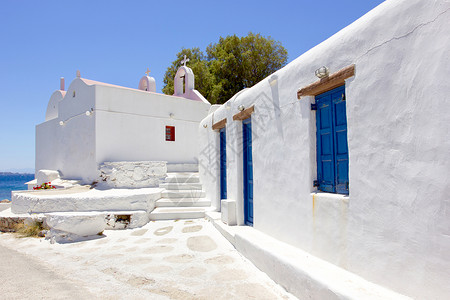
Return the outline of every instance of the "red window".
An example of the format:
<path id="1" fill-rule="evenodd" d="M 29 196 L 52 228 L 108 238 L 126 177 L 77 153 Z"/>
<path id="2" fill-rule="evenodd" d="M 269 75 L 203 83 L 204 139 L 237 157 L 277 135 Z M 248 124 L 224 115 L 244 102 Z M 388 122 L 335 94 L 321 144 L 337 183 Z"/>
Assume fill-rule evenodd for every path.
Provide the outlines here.
<path id="1" fill-rule="evenodd" d="M 166 126 L 166 130 L 165 134 L 166 138 L 166 141 L 175 141 L 175 127 L 173 126 Z"/>

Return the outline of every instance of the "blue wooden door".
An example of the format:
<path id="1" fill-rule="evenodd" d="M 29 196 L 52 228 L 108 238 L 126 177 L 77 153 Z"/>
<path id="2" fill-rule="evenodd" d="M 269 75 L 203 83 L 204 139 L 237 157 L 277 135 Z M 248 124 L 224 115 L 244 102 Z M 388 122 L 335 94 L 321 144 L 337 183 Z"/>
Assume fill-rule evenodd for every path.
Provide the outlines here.
<path id="1" fill-rule="evenodd" d="M 249 225 L 253 225 L 253 177 L 252 154 L 252 140 L 251 121 L 251 117 L 243 121 L 243 159 L 244 195 L 244 204 L 245 224 Z"/>
<path id="2" fill-rule="evenodd" d="M 227 187 L 226 166 L 226 132 L 225 128 L 221 128 L 223 129 L 220 129 L 220 195 L 221 199 L 227 199 Z"/>
<path id="3" fill-rule="evenodd" d="M 317 167 L 319 190 L 328 192 L 348 194 L 348 182 L 348 153 L 347 130 L 346 105 L 345 96 L 345 85 L 316 96 L 317 113 L 316 115 L 317 137 Z"/>

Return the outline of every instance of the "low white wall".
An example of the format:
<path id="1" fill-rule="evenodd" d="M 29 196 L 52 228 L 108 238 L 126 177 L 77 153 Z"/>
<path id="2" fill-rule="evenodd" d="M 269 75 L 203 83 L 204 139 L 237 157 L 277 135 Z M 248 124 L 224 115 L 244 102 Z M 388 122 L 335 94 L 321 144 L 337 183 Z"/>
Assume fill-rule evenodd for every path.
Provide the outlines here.
<path id="1" fill-rule="evenodd" d="M 37 170 L 36 183 L 37 185 L 41 185 L 44 183 L 48 182 L 52 182 L 56 179 L 59 179 L 60 177 L 59 173 L 58 171 L 50 170 L 46 170 L 42 169 L 38 171 Z"/>
<path id="2" fill-rule="evenodd" d="M 15 214 L 46 213 L 55 212 L 78 212 L 101 211 L 132 211 L 143 210 L 150 213 L 155 207 L 155 201 L 161 198 L 161 191 L 164 189 L 154 188 L 131 189 L 100 190 L 94 189 L 83 192 L 72 193 L 70 189 L 63 192 L 54 189 L 54 194 L 37 191 L 18 191 L 12 192 L 12 202 L 11 211 Z"/>
<path id="3" fill-rule="evenodd" d="M 212 123 L 227 118 L 227 190 L 229 199 L 237 201 L 237 223 L 243 224 L 242 151 L 242 123 L 232 119 L 241 104 L 247 108 L 255 104 L 255 111 L 252 115 L 254 194 L 254 228 L 311 253 L 374 282 L 409 296 L 425 299 L 443 299 L 450 293 L 450 245 L 450 222 L 448 216 L 450 204 L 450 160 L 450 125 L 448 114 L 450 103 L 447 99 L 450 83 L 442 74 L 447 74 L 450 43 L 450 3 L 442 1 L 401 0 L 385 2 L 362 18 L 298 58 L 281 70 L 261 82 L 232 99 L 202 121 L 199 127 L 202 148 L 199 157 L 201 179 L 208 196 L 218 206 L 218 133 L 211 130 Z M 356 65 L 356 75 L 346 81 L 349 160 L 350 195 L 346 199 L 322 194 L 312 197 L 313 181 L 316 177 L 315 113 L 309 109 L 314 97 L 304 97 L 299 101 L 296 96 L 297 89 L 317 81 L 313 71 L 325 64 L 332 73 L 352 64 Z"/>
<path id="4" fill-rule="evenodd" d="M 114 188 L 132 188 L 155 187 L 162 183 L 167 173 L 167 166 L 166 162 L 148 162 L 141 161 L 143 162 L 106 162 L 100 165 L 100 180 L 108 186 Z"/>

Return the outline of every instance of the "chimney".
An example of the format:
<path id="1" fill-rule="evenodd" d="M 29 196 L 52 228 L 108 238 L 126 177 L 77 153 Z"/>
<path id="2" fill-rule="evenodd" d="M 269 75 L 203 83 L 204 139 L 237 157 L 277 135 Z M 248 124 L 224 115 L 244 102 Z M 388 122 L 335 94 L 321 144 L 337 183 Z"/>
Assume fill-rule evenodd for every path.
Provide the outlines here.
<path id="1" fill-rule="evenodd" d="M 65 81 L 64 77 L 61 77 L 60 80 L 60 90 L 63 91 L 65 90 Z"/>

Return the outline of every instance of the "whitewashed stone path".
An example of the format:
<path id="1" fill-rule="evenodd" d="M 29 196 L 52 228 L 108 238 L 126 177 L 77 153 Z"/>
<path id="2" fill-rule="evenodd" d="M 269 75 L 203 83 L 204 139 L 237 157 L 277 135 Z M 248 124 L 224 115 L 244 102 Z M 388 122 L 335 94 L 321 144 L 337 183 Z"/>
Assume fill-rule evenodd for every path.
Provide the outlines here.
<path id="1" fill-rule="evenodd" d="M 17 251 L 34 259 L 45 268 L 44 278 L 48 278 L 49 269 L 55 271 L 55 285 L 66 280 L 72 281 L 74 286 L 80 286 L 80 296 L 84 293 L 90 293 L 100 299 L 242 299 L 296 299 L 271 280 L 237 252 L 221 234 L 217 232 L 209 222 L 203 219 L 196 220 L 162 221 L 151 222 L 140 229 L 117 231 L 105 231 L 105 237 L 71 244 L 50 244 L 47 240 L 31 238 L 16 238 L 13 234 L 0 234 L 0 245 Z M 10 288 L 6 287 L 4 280 L 0 285 L 0 293 L 3 299 L 16 299 Z M 33 280 L 30 285 L 34 292 L 29 298 L 46 298 L 45 292 L 38 283 L 33 288 Z M 18 280 L 27 280 L 27 274 L 20 274 L 20 267 L 13 276 Z M 61 298 L 72 299 L 71 294 L 61 294 Z"/>

